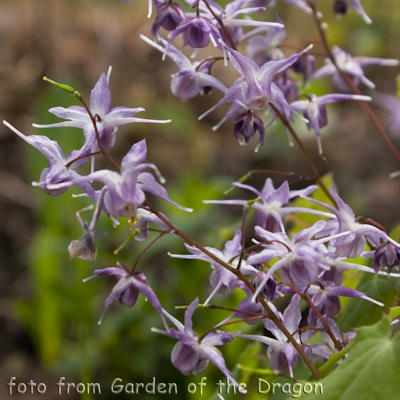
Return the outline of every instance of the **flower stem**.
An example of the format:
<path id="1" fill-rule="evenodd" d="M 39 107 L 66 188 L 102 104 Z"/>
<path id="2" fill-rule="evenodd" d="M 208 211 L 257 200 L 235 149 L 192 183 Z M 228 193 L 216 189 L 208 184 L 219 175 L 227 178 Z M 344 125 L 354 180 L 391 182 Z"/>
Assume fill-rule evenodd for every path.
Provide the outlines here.
<path id="1" fill-rule="evenodd" d="M 248 288 L 254 294 L 256 290 L 255 288 L 239 269 L 232 268 L 229 264 L 220 259 L 198 243 L 188 235 L 177 228 L 166 218 L 154 208 L 152 204 L 146 199 L 146 204 L 150 209 L 157 216 L 174 231 L 174 233 L 182 238 L 200 250 L 206 255 L 237 276 Z M 316 369 L 311 360 L 286 328 L 268 305 L 264 298 L 258 294 L 257 299 L 262 305 L 267 312 L 269 317 L 277 326 L 288 339 L 288 340 L 295 348 L 299 355 L 303 360 L 317 380 L 321 379 L 317 369 Z"/>
<path id="2" fill-rule="evenodd" d="M 352 91 L 355 95 L 361 95 L 360 91 L 349 76 L 349 75 L 342 70 L 337 63 L 333 55 L 327 40 L 325 30 L 318 15 L 315 3 L 309 1 L 309 6 L 313 9 L 313 14 L 318 30 L 322 43 L 330 60 Z M 382 126 L 375 114 L 369 105 L 367 101 L 360 101 L 376 130 L 380 135 L 386 145 L 398 161 L 400 162 L 400 154 L 393 144 L 389 137 Z"/>
<path id="3" fill-rule="evenodd" d="M 295 131 L 292 126 L 284 115 L 278 110 L 274 104 L 270 103 L 270 105 L 273 110 L 280 119 L 295 140 L 299 147 L 304 157 L 312 172 L 315 176 L 317 182 L 321 188 L 325 193 L 334 206 L 337 208 L 337 205 L 335 200 L 323 181 L 307 150 Z"/>

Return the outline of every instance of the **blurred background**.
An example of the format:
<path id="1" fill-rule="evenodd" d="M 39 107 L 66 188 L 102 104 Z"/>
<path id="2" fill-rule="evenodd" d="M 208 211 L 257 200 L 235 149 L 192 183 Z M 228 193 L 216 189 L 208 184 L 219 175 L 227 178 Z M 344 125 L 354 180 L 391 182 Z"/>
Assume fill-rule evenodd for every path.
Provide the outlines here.
<path id="1" fill-rule="evenodd" d="M 155 163 L 167 180 L 166 187 L 172 200 L 195 210 L 191 216 L 161 201 L 153 201 L 175 224 L 205 245 L 222 249 L 223 245 L 240 225 L 240 208 L 204 205 L 201 200 L 226 198 L 222 193 L 235 181 L 252 169 L 260 168 L 307 174 L 309 170 L 296 146 L 290 147 L 282 127 L 278 123 L 267 131 L 264 146 L 254 153 L 258 138 L 254 138 L 247 147 L 240 147 L 233 135 L 233 120 L 228 120 L 216 133 L 211 130 L 229 108 L 222 107 L 199 122 L 197 117 L 221 99 L 217 92 L 184 103 L 170 93 L 170 77 L 177 69 L 169 59 L 161 62 L 161 54 L 139 39 L 139 33 L 149 36 L 153 19 L 147 19 L 147 2 L 140 0 L 127 4 L 114 0 L 0 0 L 0 115 L 26 135 L 45 134 L 59 142 L 65 153 L 82 145 L 84 137 L 78 129 L 68 128 L 41 130 L 32 127 L 32 123 L 45 124 L 59 121 L 47 111 L 50 107 L 78 104 L 74 98 L 43 81 L 43 76 L 72 85 L 87 98 L 100 75 L 112 65 L 111 81 L 112 106 L 143 107 L 147 109 L 137 117 L 174 120 L 169 125 L 133 124 L 120 127 L 112 154 L 119 161 L 135 141 L 147 138 L 149 162 Z M 170 353 L 176 341 L 149 332 L 152 326 L 162 328 L 157 314 L 141 297 L 131 310 L 117 303 L 109 308 L 101 325 L 97 325 L 105 300 L 115 283 L 114 278 L 100 277 L 83 284 L 82 279 L 91 275 L 93 269 L 114 266 L 117 260 L 131 266 L 147 243 L 131 243 L 116 256 L 112 253 L 130 233 L 126 223 L 115 229 L 103 215 L 97 230 L 109 234 L 98 239 L 98 257 L 96 262 L 69 260 L 67 249 L 69 243 L 83 234 L 74 213 L 89 204 L 85 198 L 72 198 L 73 189 L 58 198 L 50 198 L 29 183 L 37 180 L 47 163 L 43 156 L 2 125 L 0 132 L 0 398 L 9 393 L 6 384 L 13 375 L 17 383 L 40 382 L 47 384 L 46 394 L 17 394 L 14 386 L 13 398 L 50 399 L 57 395 L 56 383 L 62 375 L 66 382 L 100 382 L 102 395 L 80 394 L 75 390 L 57 397 L 70 399 L 115 398 L 109 388 L 116 377 L 124 382 L 177 382 L 180 398 L 210 398 L 222 374 L 212 365 L 207 370 L 208 384 L 203 395 L 187 393 L 187 384 L 200 382 L 200 377 L 184 377 L 170 364 Z M 389 230 L 400 223 L 399 180 L 388 178 L 400 166 L 378 136 L 360 105 L 354 101 L 328 106 L 329 127 L 323 129 L 322 141 L 325 158 L 318 156 L 315 138 L 299 121 L 296 126 L 321 173 L 331 172 L 340 194 L 356 213 L 373 219 Z M 320 8 L 329 27 L 328 40 L 352 54 L 399 59 L 400 11 L 396 0 L 386 0 L 384 6 L 373 0 L 361 0 L 373 23 L 368 27 L 352 9 L 341 20 L 334 17 L 332 0 L 323 0 Z M 209 294 L 208 278 L 211 270 L 208 264 L 197 261 L 171 260 L 166 253 L 186 253 L 181 240 L 166 236 L 141 258 L 138 268 L 144 272 L 164 307 L 180 319 L 184 313 L 173 309 L 175 305 L 189 304 L 197 294 L 202 302 Z M 265 19 L 273 21 L 277 10 L 287 28 L 284 51 L 288 57 L 293 47 L 302 48 L 312 42 L 319 66 L 323 64 L 323 52 L 311 16 L 282 2 L 273 10 L 265 13 Z M 265 349 L 234 341 L 224 351 L 227 366 L 233 370 L 238 360 L 245 365 L 265 360 Z M 395 94 L 399 67 L 368 67 L 365 75 L 374 82 L 379 92 Z M 226 311 L 196 311 L 195 326 L 211 327 L 227 316 Z M 227 85 L 237 78 L 236 70 L 220 65 L 212 71 Z M 310 91 L 321 94 L 337 91 L 329 80 L 310 83 Z M 177 398 L 174 394 L 143 394 L 141 398 Z M 248 183 L 260 188 L 267 176 L 255 176 Z M 384 126 L 388 115 L 386 111 L 373 106 Z M 235 306 L 241 298 L 234 296 L 224 301 L 225 306 Z M 236 190 L 227 198 L 245 198 L 249 194 Z M 97 168 L 109 168 L 100 156 L 96 161 Z M 292 187 L 299 188 L 310 184 L 302 181 Z M 274 177 L 275 187 L 282 183 L 282 178 Z M 396 147 L 400 149 L 400 138 L 393 137 Z M 122 392 L 117 398 L 132 398 Z M 81 215 L 90 221 L 91 212 Z M 254 390 L 250 397 L 261 398 Z M 241 371 L 240 379 L 245 379 L 245 372 Z M 363 93 L 371 94 L 364 86 Z"/>

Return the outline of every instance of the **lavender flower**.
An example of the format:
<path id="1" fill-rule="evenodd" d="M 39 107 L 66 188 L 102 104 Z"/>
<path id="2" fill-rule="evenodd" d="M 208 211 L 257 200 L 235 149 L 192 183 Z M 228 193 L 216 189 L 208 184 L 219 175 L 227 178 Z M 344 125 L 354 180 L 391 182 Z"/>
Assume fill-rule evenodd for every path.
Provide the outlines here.
<path id="1" fill-rule="evenodd" d="M 103 146 L 107 150 L 114 146 L 117 131 L 119 126 L 126 124 L 135 122 L 158 123 L 168 123 L 172 120 L 155 120 L 132 117 L 139 112 L 144 111 L 143 107 L 135 108 L 129 108 L 121 106 L 110 109 L 111 105 L 111 94 L 109 89 L 110 67 L 107 77 L 103 72 L 91 93 L 90 100 L 90 110 L 96 122 L 96 126 Z M 81 152 L 85 151 L 91 153 L 95 151 L 98 145 L 95 130 L 92 121 L 85 108 L 80 106 L 72 106 L 67 108 L 61 107 L 56 107 L 49 109 L 49 112 L 61 118 L 70 120 L 68 121 L 46 125 L 33 124 L 34 127 L 39 128 L 68 127 L 74 127 L 83 129 L 86 140 Z"/>
<path id="2" fill-rule="evenodd" d="M 75 162 L 74 160 L 86 154 L 81 151 L 73 151 L 69 152 L 66 159 L 59 145 L 56 141 L 50 140 L 47 136 L 35 135 L 26 136 L 19 131 L 6 121 L 2 122 L 21 138 L 41 152 L 47 159 L 49 163 L 47 168 L 42 171 L 39 182 L 33 182 L 32 186 L 39 186 L 43 191 L 52 196 L 57 196 L 66 192 L 71 184 L 71 180 L 82 177 L 74 170 L 85 164 L 87 158 L 81 158 Z M 88 182 L 80 182 L 78 185 L 95 201 L 97 200 L 97 195 Z M 49 185 L 61 184 L 66 183 L 64 186 L 51 189 Z"/>
<path id="3" fill-rule="evenodd" d="M 250 206 L 256 211 L 256 221 L 255 225 L 272 232 L 285 232 L 283 220 L 286 215 L 293 212 L 301 212 L 322 215 L 332 217 L 334 215 L 318 211 L 302 207 L 283 207 L 293 198 L 297 196 L 311 194 L 317 187 L 315 184 L 301 190 L 290 190 L 287 180 L 277 189 L 274 188 L 272 179 L 267 178 L 261 191 L 258 190 L 252 186 L 236 182 L 232 183 L 232 185 L 248 190 L 256 194 L 260 199 Z M 204 203 L 209 204 L 219 204 L 238 205 L 243 206 L 247 204 L 247 200 L 205 200 Z"/>
<path id="4" fill-rule="evenodd" d="M 135 305 L 140 292 L 146 297 L 159 314 L 163 322 L 166 329 L 168 329 L 163 313 L 163 310 L 161 304 L 153 291 L 149 285 L 143 272 L 137 271 L 133 273 L 123 264 L 117 261 L 118 268 L 114 267 L 110 267 L 102 269 L 98 269 L 93 272 L 95 274 L 83 280 L 85 282 L 99 275 L 113 275 L 117 277 L 118 281 L 105 301 L 103 314 L 98 324 L 100 324 L 106 310 L 113 301 L 117 299 L 122 304 L 129 308 Z"/>
<path id="5" fill-rule="evenodd" d="M 148 163 L 143 163 L 146 157 L 147 151 L 146 141 L 144 139 L 133 145 L 126 156 L 122 160 L 120 173 L 108 170 L 98 170 L 84 177 L 77 178 L 66 184 L 80 184 L 92 181 L 100 181 L 105 185 L 102 189 L 104 192 L 104 206 L 107 212 L 117 218 L 124 217 L 131 217 L 136 215 L 137 207 L 145 202 L 145 191 L 149 192 L 173 204 L 179 208 L 189 211 L 192 210 L 183 207 L 170 200 L 167 192 L 163 186 L 156 182 L 153 176 L 147 172 L 143 172 L 144 169 L 151 168 L 158 174 L 160 179 L 164 182 L 155 165 Z"/>
<path id="6" fill-rule="evenodd" d="M 332 50 L 332 54 L 337 64 L 342 71 L 348 74 L 356 86 L 361 82 L 365 84 L 368 88 L 375 89 L 375 84 L 365 77 L 363 70 L 364 67 L 372 65 L 391 66 L 396 66 L 399 64 L 399 60 L 393 59 L 387 59 L 367 57 L 359 56 L 353 57 L 335 45 Z M 343 79 L 333 63 L 328 58 L 325 65 L 314 73 L 311 77 L 311 79 L 318 79 L 325 76 L 332 75 L 336 85 L 343 90 L 349 90 L 347 83 Z"/>
<path id="7" fill-rule="evenodd" d="M 182 10 L 179 4 L 174 2 L 165 2 L 157 1 L 156 5 L 157 9 L 157 14 L 151 29 L 151 33 L 154 37 L 158 37 L 158 32 L 161 27 L 169 31 L 175 30 L 180 23 L 185 19 L 185 14 Z"/>
<path id="8" fill-rule="evenodd" d="M 178 340 L 172 351 L 171 358 L 172 363 L 182 374 L 187 375 L 193 374 L 200 375 L 205 369 L 210 361 L 218 367 L 224 375 L 236 385 L 241 393 L 246 393 L 246 390 L 241 387 L 236 381 L 231 373 L 226 366 L 222 353 L 214 346 L 220 346 L 233 340 L 233 336 L 226 332 L 208 333 L 200 342 L 198 336 L 193 330 L 192 317 L 199 303 L 199 299 L 197 297 L 190 305 L 185 312 L 184 325 L 164 310 L 163 311 L 168 318 L 178 329 L 169 328 L 164 331 L 155 328 L 151 328 L 153 332 L 168 336 Z"/>
<path id="9" fill-rule="evenodd" d="M 209 280 L 211 285 L 214 290 L 204 303 L 206 306 L 216 293 L 218 293 L 225 295 L 230 293 L 237 287 L 238 281 L 238 277 L 233 273 L 204 253 L 195 247 L 185 244 L 186 247 L 193 255 L 186 255 L 168 254 L 172 257 L 186 259 L 199 259 L 211 263 L 211 265 L 214 270 L 211 275 Z M 216 256 L 222 261 L 236 269 L 240 268 L 241 272 L 246 275 L 256 275 L 259 271 L 251 265 L 248 265 L 243 259 L 239 267 L 239 259 L 242 249 L 241 240 L 242 242 L 242 234 L 240 229 L 238 228 L 233 239 L 226 242 L 223 252 L 214 248 L 206 247 L 207 250 Z"/>
<path id="10" fill-rule="evenodd" d="M 316 135 L 319 153 L 322 154 L 322 148 L 320 136 L 320 129 L 328 124 L 327 113 L 325 108 L 326 104 L 332 103 L 344 100 L 351 100 L 370 101 L 372 97 L 359 95 L 343 94 L 331 94 L 319 97 L 313 94 L 307 95 L 308 100 L 300 100 L 292 102 L 290 105 L 294 110 L 303 112 L 305 118 L 309 121 L 307 125 L 309 129 L 313 129 Z"/>
<path id="11" fill-rule="evenodd" d="M 159 39 L 164 46 L 163 47 L 155 43 L 143 35 L 140 35 L 141 39 L 168 56 L 175 62 L 179 69 L 177 73 L 172 76 L 171 85 L 171 91 L 182 100 L 187 100 L 194 97 L 200 93 L 204 92 L 208 88 L 213 87 L 225 93 L 227 89 L 220 81 L 208 73 L 204 73 L 201 68 L 205 61 L 193 63 L 181 52 L 171 45 L 169 47 L 167 42 L 163 39 Z"/>

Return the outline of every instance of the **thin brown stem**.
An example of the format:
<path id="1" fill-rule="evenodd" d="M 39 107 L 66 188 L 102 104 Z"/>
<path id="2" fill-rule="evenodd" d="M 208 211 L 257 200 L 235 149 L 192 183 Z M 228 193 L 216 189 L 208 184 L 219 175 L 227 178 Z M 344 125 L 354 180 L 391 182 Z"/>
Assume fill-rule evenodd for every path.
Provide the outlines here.
<path id="1" fill-rule="evenodd" d="M 232 49 L 237 50 L 236 46 L 229 32 L 223 22 L 221 18 L 214 12 L 212 8 L 209 4 L 207 0 L 202 0 L 209 10 L 211 14 L 212 14 L 219 24 L 225 35 L 229 41 L 230 45 Z"/>
<path id="2" fill-rule="evenodd" d="M 334 206 L 337 208 L 337 205 L 335 200 L 323 181 L 319 173 L 308 152 L 303 143 L 300 139 L 287 119 L 277 108 L 274 104 L 270 103 L 270 105 L 273 110 L 280 119 L 295 140 L 299 147 L 304 157 L 312 172 L 315 176 L 316 181 L 321 188 L 325 193 Z"/>
<path id="3" fill-rule="evenodd" d="M 299 291 L 293 288 L 292 286 L 288 285 L 293 291 L 299 295 L 306 301 L 316 314 L 321 321 L 328 334 L 332 340 L 335 346 L 338 351 L 342 350 L 342 348 L 341 343 L 337 340 L 328 324 L 323 316 L 317 308 L 312 302 L 311 300 L 306 294 Z"/>
<path id="4" fill-rule="evenodd" d="M 97 126 L 96 121 L 83 97 L 80 94 L 76 96 L 80 101 L 86 110 L 92 122 L 95 131 L 96 137 L 100 151 L 119 171 L 121 167 L 110 155 L 104 147 L 102 143 L 101 142 L 100 137 Z"/>
<path id="5" fill-rule="evenodd" d="M 314 17 L 322 43 L 324 47 L 329 58 L 341 76 L 343 78 L 354 94 L 361 95 L 361 93 L 357 86 L 353 82 L 349 75 L 342 70 L 337 63 L 335 58 L 332 53 L 326 37 L 326 32 L 321 22 L 317 12 L 316 6 L 313 2 L 309 2 L 309 6 L 312 8 Z M 375 114 L 369 105 L 367 101 L 360 101 L 376 130 L 380 135 L 386 145 L 398 161 L 400 162 L 400 154 L 393 144 L 389 137 L 382 126 Z"/>
<path id="6" fill-rule="evenodd" d="M 147 199 L 146 204 L 154 214 L 158 216 L 163 222 L 173 230 L 175 234 L 179 236 L 203 252 L 203 253 L 234 274 L 247 286 L 250 291 L 254 294 L 256 290 L 249 280 L 244 276 L 240 269 L 235 269 L 216 256 L 198 243 L 188 235 L 177 228 L 165 217 L 156 209 L 152 205 Z M 264 298 L 258 294 L 257 299 L 268 313 L 269 317 L 277 326 L 288 339 L 288 340 L 295 348 L 299 355 L 303 360 L 317 380 L 321 379 L 320 375 L 310 359 L 283 324 L 268 305 Z"/>

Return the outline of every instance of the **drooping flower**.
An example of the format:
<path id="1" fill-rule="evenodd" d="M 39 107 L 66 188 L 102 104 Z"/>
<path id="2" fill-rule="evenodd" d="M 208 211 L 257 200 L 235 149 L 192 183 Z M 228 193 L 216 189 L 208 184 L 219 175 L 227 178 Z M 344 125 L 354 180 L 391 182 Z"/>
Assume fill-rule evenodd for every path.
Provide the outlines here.
<path id="1" fill-rule="evenodd" d="M 192 318 L 200 300 L 196 298 L 185 311 L 184 324 L 183 324 L 163 309 L 164 313 L 171 322 L 175 325 L 177 329 L 169 328 L 164 331 L 152 327 L 152 331 L 178 340 L 178 342 L 174 347 L 171 354 L 171 362 L 182 374 L 187 375 L 193 374 L 200 375 L 208 365 L 210 361 L 217 366 L 224 375 L 237 386 L 241 394 L 247 391 L 240 386 L 226 366 L 222 353 L 214 346 L 220 346 L 233 340 L 232 335 L 226 332 L 212 332 L 207 334 L 200 342 L 198 336 L 193 330 Z"/>
<path id="2" fill-rule="evenodd" d="M 211 294 L 204 303 L 206 306 L 217 292 L 224 295 L 231 293 L 238 286 L 238 278 L 235 274 L 195 247 L 185 244 L 186 248 L 193 254 L 191 255 L 168 254 L 172 257 L 186 259 L 199 259 L 210 263 L 213 270 L 210 276 L 209 280 L 213 290 Z M 226 242 L 223 252 L 215 248 L 205 247 L 209 252 L 216 256 L 221 260 L 235 269 L 240 268 L 240 271 L 245 275 L 256 275 L 259 271 L 251 265 L 249 265 L 242 259 L 239 267 L 239 260 L 242 249 L 242 234 L 239 228 L 235 233 L 234 239 Z"/>
<path id="3" fill-rule="evenodd" d="M 80 177 L 72 180 L 69 184 L 80 184 L 92 181 L 101 181 L 105 186 L 100 190 L 104 191 L 104 207 L 107 212 L 117 218 L 124 217 L 131 217 L 136 215 L 137 208 L 144 203 L 146 197 L 144 192 L 149 192 L 171 203 L 178 207 L 187 211 L 192 211 L 179 205 L 169 199 L 167 191 L 161 184 L 157 183 L 153 175 L 142 171 L 151 167 L 159 176 L 162 181 L 164 181 L 154 164 L 147 163 L 143 163 L 147 154 L 147 148 L 145 139 L 134 144 L 122 160 L 120 173 L 109 170 L 98 170 L 86 176 Z"/>
<path id="4" fill-rule="evenodd" d="M 163 313 L 163 310 L 160 302 L 152 289 L 148 283 L 146 277 L 143 272 L 136 271 L 132 273 L 124 264 L 117 262 L 118 268 L 114 267 L 110 267 L 102 269 L 98 269 L 94 270 L 94 274 L 83 281 L 85 282 L 99 275 L 113 275 L 117 277 L 118 281 L 105 301 L 103 315 L 110 304 L 117 299 L 122 304 L 129 308 L 135 305 L 136 302 L 140 293 L 142 293 L 148 301 L 149 301 L 159 314 L 163 322 L 166 329 L 168 329 Z M 100 318 L 99 325 L 101 322 Z"/>
<path id="5" fill-rule="evenodd" d="M 318 233 L 321 237 L 327 234 L 335 235 L 349 231 L 349 234 L 331 240 L 330 243 L 335 249 L 336 254 L 340 257 L 355 258 L 359 257 L 366 247 L 367 239 L 374 246 L 378 247 L 380 243 L 380 238 L 387 239 L 388 237 L 385 232 L 369 224 L 362 224 L 356 221 L 354 212 L 339 196 L 334 185 L 332 185 L 331 190 L 332 195 L 337 203 L 338 209 L 330 205 L 306 196 L 301 196 L 306 199 L 324 207 L 337 217 L 327 222 L 326 228 Z"/>
<path id="6" fill-rule="evenodd" d="M 332 54 L 337 64 L 341 70 L 348 74 L 356 86 L 361 82 L 371 89 L 375 88 L 375 84 L 365 77 L 363 69 L 364 67 L 372 65 L 389 66 L 396 66 L 399 64 L 399 60 L 393 59 L 387 59 L 359 56 L 353 57 L 348 53 L 336 46 L 334 46 L 332 50 Z M 327 59 L 325 65 L 314 73 L 311 77 L 311 79 L 318 79 L 329 75 L 333 75 L 333 78 L 336 85 L 343 90 L 349 90 L 348 86 L 346 82 L 342 77 L 331 60 Z"/>
<path id="7" fill-rule="evenodd" d="M 49 163 L 47 168 L 42 171 L 39 182 L 33 182 L 32 185 L 40 187 L 43 191 L 52 196 L 57 196 L 66 192 L 71 185 L 71 181 L 76 178 L 82 177 L 74 170 L 84 165 L 87 160 L 87 156 L 74 161 L 88 153 L 74 150 L 69 152 L 66 158 L 58 143 L 45 136 L 37 135 L 26 136 L 6 121 L 2 122 L 21 138 L 41 152 L 47 159 Z M 97 195 L 89 183 L 85 181 L 78 184 L 94 201 L 97 201 Z M 66 186 L 51 189 L 47 186 L 66 183 Z"/>
<path id="8" fill-rule="evenodd" d="M 286 59 L 268 62 L 259 68 L 255 62 L 249 58 L 242 55 L 237 51 L 233 50 L 226 46 L 226 48 L 229 52 L 232 63 L 237 70 L 243 77 L 238 79 L 227 91 L 222 99 L 214 106 L 198 118 L 200 119 L 215 109 L 227 102 L 236 102 L 241 103 L 244 108 L 253 111 L 258 111 L 266 109 L 270 103 L 274 104 L 288 118 L 293 111 L 287 102 L 282 92 L 273 81 L 276 74 L 283 71 L 294 63 L 298 58 L 312 47 L 310 44 L 306 49 L 299 53 L 293 55 Z"/>
<path id="9" fill-rule="evenodd" d="M 288 342 L 288 339 L 273 321 L 269 319 L 262 320 L 266 329 L 272 333 L 276 339 L 267 336 L 242 334 L 239 332 L 234 332 L 232 336 L 259 341 L 269 346 L 268 347 L 267 354 L 270 360 L 270 366 L 272 370 L 276 370 L 293 378 L 293 370 L 299 359 L 299 355 L 292 343 Z M 302 318 L 300 309 L 299 308 L 300 296 L 295 294 L 292 298 L 290 303 L 282 315 L 278 313 L 274 305 L 270 302 L 269 305 L 285 327 L 299 345 L 302 345 L 311 339 L 316 331 L 309 331 L 299 334 L 299 326 Z"/>
<path id="10" fill-rule="evenodd" d="M 326 105 L 332 103 L 344 100 L 349 100 L 370 101 L 372 97 L 359 95 L 345 94 L 330 94 L 318 97 L 313 94 L 309 94 L 307 100 L 298 100 L 291 103 L 290 105 L 294 110 L 302 112 L 304 116 L 309 122 L 307 123 L 308 129 L 313 129 L 316 135 L 319 153 L 322 154 L 322 148 L 320 136 L 320 129 L 324 127 L 328 124 Z"/>
<path id="11" fill-rule="evenodd" d="M 283 221 L 285 216 L 290 213 L 297 212 L 301 212 L 322 215 L 332 217 L 334 215 L 302 207 L 283 207 L 294 197 L 302 195 L 311 194 L 317 187 L 315 184 L 301 190 L 290 190 L 287 180 L 277 189 L 274 188 L 273 181 L 268 177 L 261 192 L 252 186 L 236 182 L 232 183 L 234 186 L 248 190 L 256 194 L 260 199 L 250 206 L 256 211 L 256 221 L 255 225 L 272 232 L 285 232 Z M 247 200 L 205 200 L 204 203 L 209 204 L 219 204 L 238 205 L 243 206 L 247 204 Z"/>
<path id="12" fill-rule="evenodd" d="M 185 19 L 185 14 L 179 4 L 174 2 L 163 2 L 159 1 L 156 3 L 157 13 L 154 22 L 151 29 L 151 33 L 154 37 L 158 37 L 158 32 L 161 27 L 169 31 L 175 30 L 180 23 Z"/>
<path id="13" fill-rule="evenodd" d="M 103 73 L 100 77 L 94 88 L 91 92 L 90 101 L 90 110 L 96 122 L 96 126 L 103 146 L 107 150 L 114 146 L 117 131 L 119 126 L 126 124 L 135 122 L 158 123 L 167 123 L 172 120 L 157 120 L 137 118 L 133 116 L 145 109 L 141 107 L 137 108 L 129 108 L 122 106 L 111 109 L 111 94 L 109 88 L 110 68 L 107 76 Z M 72 106 L 67 108 L 61 107 L 54 107 L 49 109 L 49 112 L 60 118 L 66 119 L 70 121 L 44 125 L 33 124 L 34 127 L 39 128 L 68 127 L 74 127 L 83 129 L 86 141 L 81 151 L 86 151 L 89 153 L 96 151 L 98 145 L 95 131 L 92 120 L 84 107 L 80 106 Z"/>
<path id="14" fill-rule="evenodd" d="M 185 55 L 173 46 L 171 45 L 167 48 L 167 42 L 163 39 L 160 40 L 164 47 L 157 44 L 143 35 L 140 35 L 141 39 L 145 41 L 152 46 L 163 53 L 166 53 L 176 64 L 179 71 L 172 76 L 171 85 L 171 91 L 182 100 L 188 100 L 205 91 L 211 87 L 216 88 L 222 92 L 225 93 L 227 89 L 220 81 L 208 73 L 203 72 L 202 68 L 207 62 L 207 60 L 192 63 Z"/>

